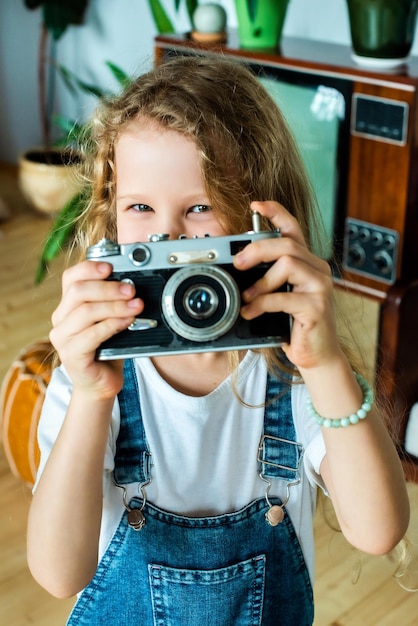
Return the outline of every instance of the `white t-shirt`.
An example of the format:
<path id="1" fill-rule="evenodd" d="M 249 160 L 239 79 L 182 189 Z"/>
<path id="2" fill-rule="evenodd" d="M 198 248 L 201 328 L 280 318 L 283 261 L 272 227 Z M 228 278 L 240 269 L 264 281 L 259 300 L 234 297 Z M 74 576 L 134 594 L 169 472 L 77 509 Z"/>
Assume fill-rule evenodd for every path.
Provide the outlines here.
<path id="1" fill-rule="evenodd" d="M 173 389 L 158 373 L 149 358 L 135 359 L 139 387 L 141 410 L 147 439 L 152 458 L 152 480 L 146 491 L 148 501 L 158 507 L 180 515 L 199 516 L 214 515 L 236 511 L 266 493 L 266 484 L 259 476 L 257 457 L 258 446 L 263 429 L 265 392 L 267 372 L 264 359 L 249 350 L 239 366 L 237 387 L 239 396 L 252 407 L 243 406 L 234 393 L 230 377 L 204 397 L 187 396 Z M 321 484 L 319 468 L 325 452 L 324 443 L 319 427 L 308 415 L 306 409 L 306 388 L 302 385 L 293 385 L 292 390 L 292 408 L 297 440 L 304 448 L 302 479 L 299 485 L 290 488 L 290 500 L 286 506 L 300 542 L 310 574 L 313 579 L 313 528 L 312 519 L 315 508 L 316 486 Z M 38 431 L 41 458 L 38 480 L 63 422 L 71 394 L 71 382 L 62 366 L 55 371 L 48 387 Z M 121 489 L 115 486 L 113 481 L 114 457 L 120 421 L 119 406 L 115 401 L 105 458 L 104 475 L 104 498 L 100 548 L 101 557 L 117 527 L 124 509 Z M 286 495 L 286 482 L 273 479 L 269 495 L 284 499 Z M 139 493 L 139 484 L 128 485 L 128 500 Z"/>

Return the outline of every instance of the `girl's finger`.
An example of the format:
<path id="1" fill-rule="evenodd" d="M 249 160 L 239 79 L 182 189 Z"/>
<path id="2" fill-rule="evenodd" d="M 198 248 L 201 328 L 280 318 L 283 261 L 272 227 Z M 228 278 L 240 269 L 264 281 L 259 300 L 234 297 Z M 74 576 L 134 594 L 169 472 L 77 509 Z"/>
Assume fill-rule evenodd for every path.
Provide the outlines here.
<path id="1" fill-rule="evenodd" d="M 124 282 L 100 280 L 80 280 L 73 282 L 67 279 L 62 298 L 60 302 L 52 316 L 52 321 L 55 326 L 62 320 L 66 318 L 74 309 L 86 302 L 91 302 L 121 300 L 127 301 L 135 297 L 135 289 L 133 285 Z"/>
<path id="2" fill-rule="evenodd" d="M 84 303 L 76 308 L 58 323 L 54 324 L 54 328 L 59 328 L 61 333 L 65 336 L 74 337 L 91 326 L 96 325 L 107 319 L 123 319 L 131 318 L 131 322 L 144 306 L 140 299 L 136 298 L 127 302 L 121 300 L 106 302 Z"/>
<path id="3" fill-rule="evenodd" d="M 75 334 L 65 333 L 62 328 L 55 328 L 51 330 L 50 335 L 51 342 L 57 350 L 62 361 L 69 363 L 76 359 L 80 368 L 83 360 L 89 363 L 94 360 L 94 355 L 99 345 L 117 333 L 128 327 L 133 320 L 132 316 L 127 318 L 108 318 L 86 328 Z"/>
<path id="4" fill-rule="evenodd" d="M 309 251 L 306 246 L 288 237 L 282 237 L 280 238 L 269 238 L 256 241 L 249 244 L 234 257 L 234 264 L 238 269 L 245 270 L 262 263 L 274 263 L 282 257 L 297 258 L 314 269 L 327 275 L 331 272 L 328 263 L 318 257 Z"/>
<path id="5" fill-rule="evenodd" d="M 63 292 L 66 292 L 69 286 L 75 282 L 95 280 L 102 280 L 110 276 L 112 269 L 112 264 L 104 262 L 88 261 L 87 260 L 79 263 L 68 268 L 63 272 L 62 281 Z"/>
<path id="6" fill-rule="evenodd" d="M 283 205 L 275 201 L 255 201 L 251 203 L 251 209 L 266 218 L 281 232 L 282 236 L 290 237 L 297 241 L 302 245 L 307 246 L 299 225 L 295 217 L 290 214 Z"/>
<path id="7" fill-rule="evenodd" d="M 331 271 L 322 271 L 323 267 L 313 267 L 308 263 L 291 256 L 281 256 L 267 271 L 263 276 L 247 289 L 243 292 L 242 296 L 245 302 L 249 303 L 260 295 L 264 294 L 273 293 L 283 285 L 287 283 L 292 286 L 292 290 L 307 293 L 326 293 L 332 291 L 332 282 Z"/>
<path id="8" fill-rule="evenodd" d="M 253 319 L 264 313 L 272 313 L 283 312 L 298 320 L 308 327 L 312 327 L 313 321 L 323 319 L 328 309 L 328 303 L 321 294 L 314 295 L 303 292 L 298 292 L 290 291 L 288 292 L 279 292 L 262 294 L 241 308 L 241 316 L 248 320 Z"/>

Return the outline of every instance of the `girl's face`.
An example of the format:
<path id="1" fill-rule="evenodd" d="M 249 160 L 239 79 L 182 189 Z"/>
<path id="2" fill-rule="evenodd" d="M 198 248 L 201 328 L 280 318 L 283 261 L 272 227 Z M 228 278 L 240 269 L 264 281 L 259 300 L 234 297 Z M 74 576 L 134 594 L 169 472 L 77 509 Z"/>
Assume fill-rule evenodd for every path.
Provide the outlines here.
<path id="1" fill-rule="evenodd" d="M 226 233 L 211 209 L 204 185 L 199 165 L 199 155 L 195 143 L 180 133 L 162 128 L 152 123 L 133 122 L 120 136 L 115 146 L 117 231 L 119 243 L 134 243 L 138 241 L 147 241 L 150 234 L 168 233 L 172 240 L 183 234 L 188 237 L 209 235 L 214 236 L 225 235 Z"/>

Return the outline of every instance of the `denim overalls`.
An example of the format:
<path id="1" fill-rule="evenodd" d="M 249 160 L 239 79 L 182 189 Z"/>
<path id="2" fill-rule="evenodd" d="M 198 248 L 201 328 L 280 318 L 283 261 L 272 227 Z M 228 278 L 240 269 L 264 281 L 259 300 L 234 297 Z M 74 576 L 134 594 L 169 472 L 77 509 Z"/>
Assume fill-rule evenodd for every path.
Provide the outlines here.
<path id="1" fill-rule="evenodd" d="M 313 619 L 313 594 L 308 572 L 296 533 L 282 502 L 268 496 L 271 477 L 282 478 L 289 485 L 298 483 L 302 452 L 301 444 L 296 444 L 289 389 L 287 385 L 268 376 L 264 430 L 259 449 L 260 477 L 266 481 L 266 497 L 255 500 L 237 512 L 202 518 L 192 518 L 168 513 L 146 502 L 146 488 L 141 490 L 144 497 L 125 502 L 126 510 L 91 582 L 81 594 L 67 622 L 67 626 L 132 626 L 311 626 Z M 138 387 L 133 360 L 125 361 L 125 384 L 119 396 L 121 423 L 115 459 L 115 483 L 122 485 L 137 482 L 145 486 L 150 479 L 151 461 L 141 415 Z"/>

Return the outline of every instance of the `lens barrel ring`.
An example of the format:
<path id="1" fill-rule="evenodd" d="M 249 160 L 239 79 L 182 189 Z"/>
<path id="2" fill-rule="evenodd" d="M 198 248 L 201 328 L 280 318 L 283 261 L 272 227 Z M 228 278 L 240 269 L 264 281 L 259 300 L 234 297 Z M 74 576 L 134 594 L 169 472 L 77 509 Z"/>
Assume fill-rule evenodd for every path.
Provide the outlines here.
<path id="1" fill-rule="evenodd" d="M 241 303 L 240 292 L 236 282 L 228 272 L 218 266 L 195 265 L 181 268 L 168 279 L 162 294 L 162 309 L 165 320 L 171 329 L 183 338 L 196 342 L 213 341 L 227 333 L 234 325 L 238 317 Z M 184 307 L 183 295 L 178 297 L 179 293 L 183 293 L 184 284 L 194 284 L 197 289 L 204 289 L 207 282 L 208 292 L 217 291 L 218 306 L 216 312 L 212 315 L 202 317 L 198 321 L 192 316 L 187 314 L 188 307 Z M 185 293 L 190 292 L 190 287 L 186 287 Z"/>

